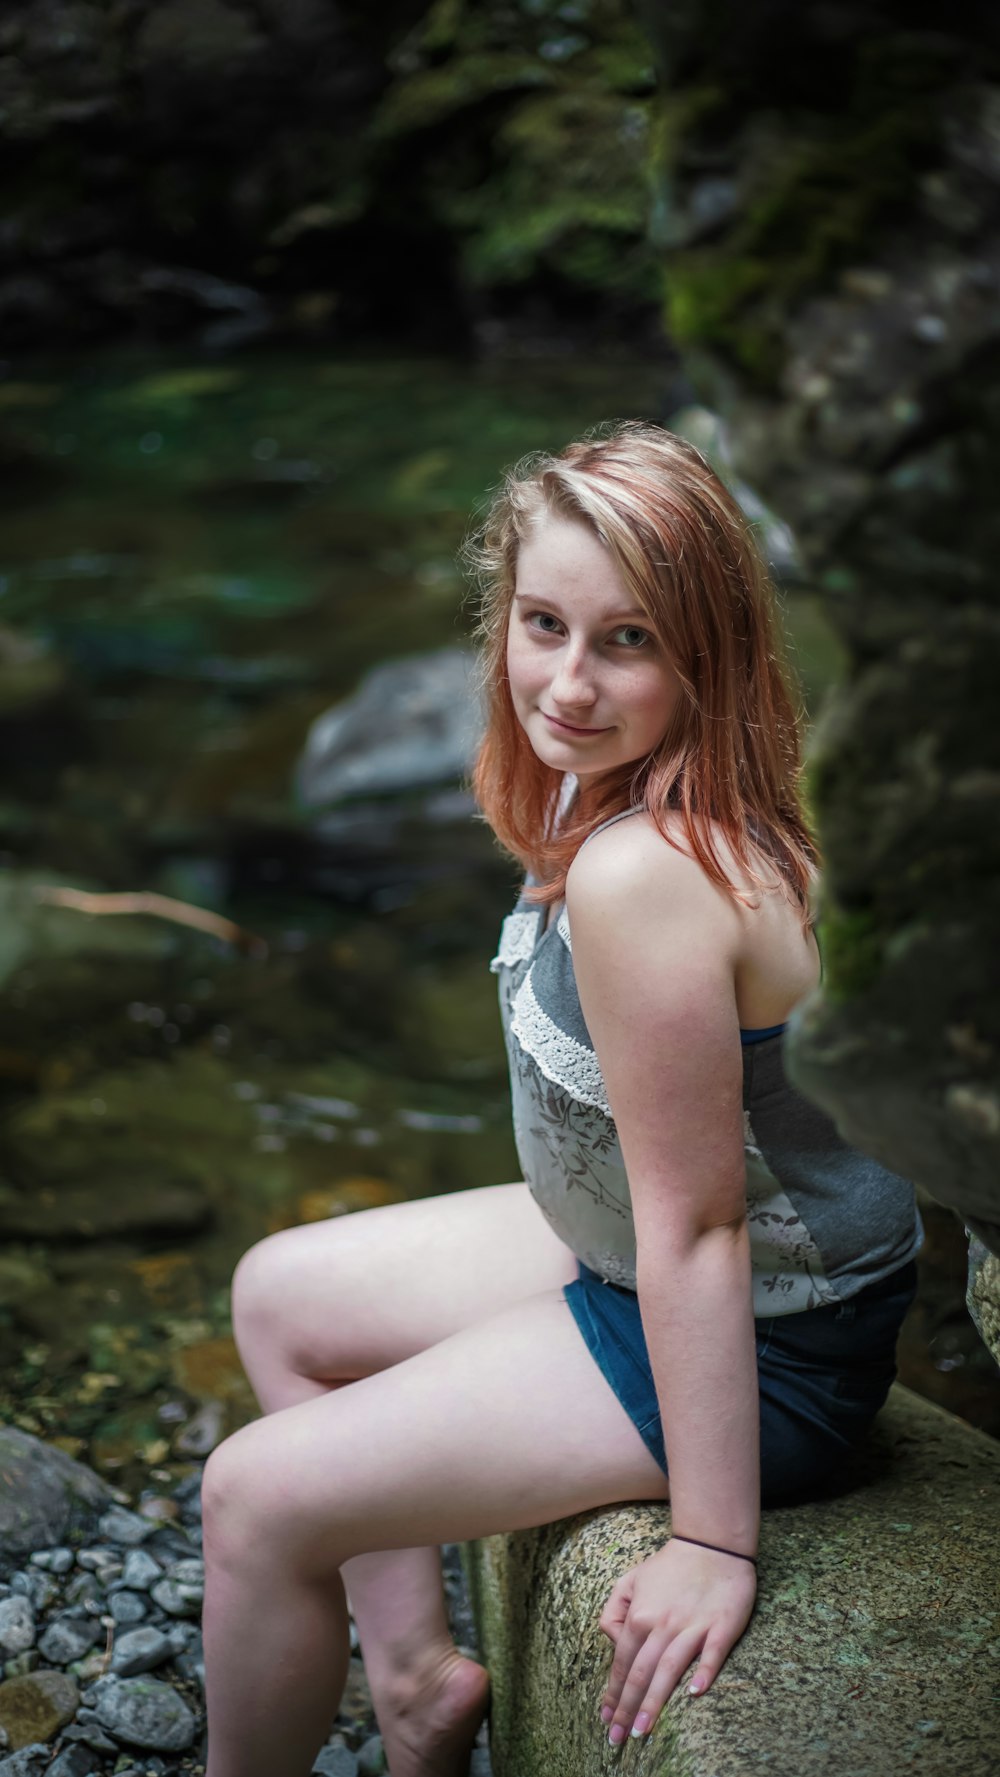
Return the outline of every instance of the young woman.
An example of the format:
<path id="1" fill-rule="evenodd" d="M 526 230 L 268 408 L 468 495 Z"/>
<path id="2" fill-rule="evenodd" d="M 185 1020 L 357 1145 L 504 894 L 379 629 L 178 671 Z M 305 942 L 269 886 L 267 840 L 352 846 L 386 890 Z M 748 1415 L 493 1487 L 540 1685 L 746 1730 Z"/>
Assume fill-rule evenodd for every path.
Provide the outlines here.
<path id="1" fill-rule="evenodd" d="M 799 801 L 800 735 L 781 661 L 768 580 L 739 509 L 699 453 L 662 429 L 628 425 L 519 465 L 505 480 L 470 556 L 482 582 L 488 724 L 475 779 L 486 818 L 529 874 L 496 956 L 523 1183 L 482 1187 L 277 1233 L 246 1254 L 233 1280 L 235 1337 L 265 1416 L 226 1441 L 208 1461 L 203 1492 L 206 1567 L 205 1635 L 210 1777 L 304 1777 L 332 1725 L 348 1666 L 347 1586 L 392 1777 L 462 1777 L 487 1701 L 488 1675 L 449 1641 L 437 1545 L 532 1526 L 615 1501 L 670 1498 L 673 1531 L 663 1548 L 615 1582 L 599 1622 L 616 1649 L 604 1693 L 579 1700 L 614 1742 L 649 1730 L 685 1673 L 692 1693 L 707 1690 L 753 1612 L 760 1503 L 806 1492 L 865 1432 L 893 1380 L 896 1332 L 912 1297 L 919 1230 L 911 1186 L 843 1144 L 830 1121 L 788 1086 L 781 1060 L 785 1021 L 821 973 L 808 907 L 817 856 Z"/>

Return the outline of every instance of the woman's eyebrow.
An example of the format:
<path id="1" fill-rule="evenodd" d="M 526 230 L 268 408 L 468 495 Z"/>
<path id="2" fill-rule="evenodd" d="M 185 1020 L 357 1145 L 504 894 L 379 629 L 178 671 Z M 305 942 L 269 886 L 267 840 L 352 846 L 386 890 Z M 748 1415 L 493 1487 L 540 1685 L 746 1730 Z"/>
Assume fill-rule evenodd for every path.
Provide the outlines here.
<path id="1" fill-rule="evenodd" d="M 600 616 L 597 621 L 601 624 L 637 620 L 649 622 L 648 614 L 640 607 L 634 606 L 610 611 Z M 514 590 L 514 601 L 534 605 L 542 604 L 558 615 L 560 611 L 559 600 L 547 593 L 543 596 L 528 592 Z"/>

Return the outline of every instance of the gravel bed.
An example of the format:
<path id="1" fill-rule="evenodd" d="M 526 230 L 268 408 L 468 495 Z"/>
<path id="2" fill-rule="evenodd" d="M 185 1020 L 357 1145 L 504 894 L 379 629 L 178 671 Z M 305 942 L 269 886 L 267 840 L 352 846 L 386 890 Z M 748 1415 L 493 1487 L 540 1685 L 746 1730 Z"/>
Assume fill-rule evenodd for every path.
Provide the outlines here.
<path id="1" fill-rule="evenodd" d="M 202 1777 L 205 1757 L 204 1670 L 200 1621 L 203 1591 L 200 1500 L 201 1470 L 156 1493 L 144 1494 L 136 1511 L 123 1494 L 99 1519 L 97 1534 L 83 1545 L 37 1549 L 0 1584 L 0 1777 Z M 319 1777 L 386 1777 L 385 1759 L 352 1621 L 350 1670 L 342 1705 L 330 1737 L 313 1767 Z M 476 1633 L 457 1544 L 442 1549 L 445 1589 L 453 1635 L 462 1650 L 479 1658 Z M 485 1723 L 472 1758 L 470 1777 L 492 1777 Z"/>

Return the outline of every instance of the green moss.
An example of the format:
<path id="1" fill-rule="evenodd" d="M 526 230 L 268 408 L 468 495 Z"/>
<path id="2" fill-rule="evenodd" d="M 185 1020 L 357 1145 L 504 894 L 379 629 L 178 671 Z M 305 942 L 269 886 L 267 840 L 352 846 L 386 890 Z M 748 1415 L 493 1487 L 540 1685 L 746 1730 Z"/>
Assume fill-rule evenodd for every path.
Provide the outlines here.
<path id="1" fill-rule="evenodd" d="M 823 133 L 776 133 L 768 147 L 759 151 L 750 191 L 732 228 L 719 243 L 671 253 L 667 267 L 666 311 L 669 328 L 680 344 L 709 343 L 724 347 L 753 377 L 766 381 L 774 375 L 783 354 L 782 333 L 788 311 L 810 289 L 820 287 L 837 268 L 865 255 L 877 221 L 912 188 L 915 162 L 932 129 L 924 108 L 909 103 L 872 115 L 819 126 Z M 684 145 L 712 113 L 710 94 L 697 88 L 688 109 L 676 104 L 659 136 L 656 153 L 662 158 L 661 183 L 683 156 Z"/>
<path id="2" fill-rule="evenodd" d="M 833 1003 L 841 1003 L 858 997 L 871 987 L 881 972 L 884 957 L 885 935 L 870 910 L 849 912 L 834 903 L 828 903 L 818 920 L 817 934 L 823 960 L 823 985 L 827 998 Z"/>
<path id="3" fill-rule="evenodd" d="M 419 40 L 422 49 L 431 53 L 446 51 L 455 43 L 467 14 L 467 0 L 434 0 L 421 24 Z"/>
<path id="4" fill-rule="evenodd" d="M 655 310 L 660 295 L 659 268 L 647 234 L 649 202 L 648 160 L 655 80 L 648 40 L 623 0 L 580 0 L 568 7 L 557 0 L 523 0 L 514 8 L 471 6 L 458 0 L 435 0 L 391 57 L 394 78 L 376 108 L 368 134 L 379 165 L 377 183 L 412 220 L 421 214 L 457 245 L 457 258 L 468 284 L 477 289 L 559 280 L 589 293 L 613 292 L 619 300 Z"/>
<path id="5" fill-rule="evenodd" d="M 144 377 L 133 383 L 128 383 L 110 392 L 107 398 L 109 404 L 125 407 L 144 407 L 163 403 L 186 402 L 206 395 L 227 394 L 243 385 L 246 377 L 245 371 L 231 366 L 184 366 Z"/>
<path id="6" fill-rule="evenodd" d="M 663 169 L 672 169 L 686 140 L 721 110 L 725 102 L 724 90 L 719 84 L 705 82 L 662 96 L 658 108 L 656 143 L 657 164 Z"/>
<path id="7" fill-rule="evenodd" d="M 646 238 L 647 197 L 643 163 L 649 123 L 648 107 L 643 102 L 569 88 L 521 96 L 493 137 L 494 169 L 486 178 L 470 176 L 464 188 L 457 186 L 452 168 L 429 196 L 437 215 L 450 230 L 463 235 L 462 264 L 471 283 L 479 287 L 519 283 L 553 272 L 581 288 L 616 290 L 653 305 L 658 295 L 659 270 Z"/>
<path id="8" fill-rule="evenodd" d="M 441 66 L 414 73 L 391 88 L 380 106 L 372 131 L 375 141 L 409 136 L 455 117 L 458 112 L 476 107 L 504 93 L 554 85 L 556 74 L 532 55 L 501 52 L 457 56 Z"/>
<path id="9" fill-rule="evenodd" d="M 652 65 L 648 43 L 639 30 L 622 35 L 620 40 L 610 44 L 595 46 L 586 59 L 586 70 L 602 88 L 610 92 L 623 94 L 652 92 L 655 87 L 655 71 Z"/>
<path id="10" fill-rule="evenodd" d="M 667 290 L 667 319 L 672 336 L 681 344 L 724 338 L 738 340 L 738 334 L 732 325 L 732 316 L 748 299 L 766 287 L 771 272 L 766 263 L 722 257 L 708 252 L 683 255 L 680 265 L 670 267 Z"/>

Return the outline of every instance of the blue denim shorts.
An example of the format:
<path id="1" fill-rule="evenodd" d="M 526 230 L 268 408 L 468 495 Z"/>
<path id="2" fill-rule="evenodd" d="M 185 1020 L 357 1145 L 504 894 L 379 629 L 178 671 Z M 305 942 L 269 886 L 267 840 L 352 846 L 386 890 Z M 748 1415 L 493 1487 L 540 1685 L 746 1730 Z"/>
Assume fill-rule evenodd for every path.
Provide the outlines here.
<path id="1" fill-rule="evenodd" d="M 755 1321 L 760 1403 L 762 1504 L 768 1505 L 803 1496 L 829 1482 L 837 1467 L 866 1434 L 896 1375 L 895 1352 L 899 1329 L 916 1292 L 917 1269 L 913 1261 L 841 1303 Z M 562 1291 L 591 1354 L 661 1468 L 667 1472 L 663 1431 L 636 1293 L 605 1281 L 581 1261 L 578 1278 Z"/>

